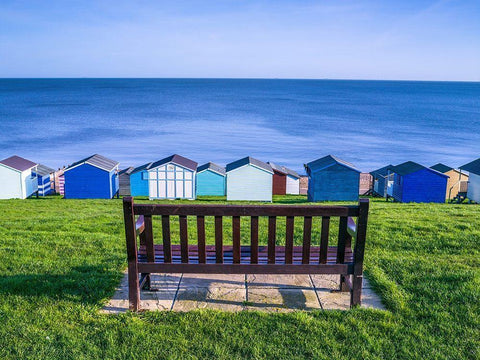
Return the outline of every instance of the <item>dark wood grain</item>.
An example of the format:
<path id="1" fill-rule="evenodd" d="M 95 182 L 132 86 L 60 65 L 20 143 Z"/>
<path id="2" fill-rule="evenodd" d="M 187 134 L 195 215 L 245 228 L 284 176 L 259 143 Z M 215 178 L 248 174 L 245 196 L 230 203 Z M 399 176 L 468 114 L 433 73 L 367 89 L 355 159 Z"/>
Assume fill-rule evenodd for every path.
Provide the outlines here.
<path id="1" fill-rule="evenodd" d="M 222 216 L 215 216 L 215 242 L 216 258 L 216 262 L 219 263 L 223 263 L 223 220 Z"/>
<path id="2" fill-rule="evenodd" d="M 165 254 L 165 260 L 164 260 L 166 263 L 171 262 L 171 251 L 170 249 L 171 245 L 170 230 L 170 219 L 168 215 L 163 215 L 162 218 L 162 233 L 163 243 Z"/>
<path id="3" fill-rule="evenodd" d="M 236 263 L 240 263 L 241 253 L 240 246 L 241 248 L 241 240 L 240 217 L 238 216 L 233 216 L 232 219 L 232 226 L 233 248 L 233 262 Z"/>
<path id="4" fill-rule="evenodd" d="M 253 264 L 257 264 L 258 262 L 258 234 L 259 218 L 256 216 L 252 216 L 251 219 L 251 263 Z"/>
<path id="5" fill-rule="evenodd" d="M 187 216 L 180 215 L 179 218 L 180 237 L 181 251 L 181 257 L 182 263 L 188 263 L 189 261 L 188 246 L 188 239 Z"/>
<path id="6" fill-rule="evenodd" d="M 287 264 L 291 264 L 292 262 L 293 251 L 294 241 L 294 219 L 296 219 L 292 216 L 288 216 L 286 219 L 286 233 L 285 254 L 285 263 Z"/>
<path id="7" fill-rule="evenodd" d="M 271 216 L 269 217 L 268 228 L 268 263 L 273 265 L 276 261 L 275 257 L 276 249 L 276 218 L 275 216 Z"/>
<path id="8" fill-rule="evenodd" d="M 320 248 L 319 263 L 321 264 L 325 264 L 327 260 L 327 256 L 329 237 L 330 217 L 326 216 L 325 215 L 322 219 L 321 239 Z"/>
<path id="9" fill-rule="evenodd" d="M 205 220 L 204 216 L 197 216 L 197 230 L 198 246 L 198 250 L 199 262 L 201 263 L 205 263 L 206 261 L 206 250 L 205 245 L 206 247 L 205 228 Z"/>

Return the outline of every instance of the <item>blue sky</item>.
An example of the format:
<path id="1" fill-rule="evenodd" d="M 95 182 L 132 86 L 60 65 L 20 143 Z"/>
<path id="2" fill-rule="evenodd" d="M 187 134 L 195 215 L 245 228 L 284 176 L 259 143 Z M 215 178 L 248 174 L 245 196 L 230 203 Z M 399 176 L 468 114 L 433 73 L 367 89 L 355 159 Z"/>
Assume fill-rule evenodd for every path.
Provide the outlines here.
<path id="1" fill-rule="evenodd" d="M 480 81 L 480 1 L 459 0 L 455 1 L 345 1 L 337 0 L 301 1 L 272 0 L 172 1 L 130 1 L 2 0 L 0 4 L 0 77 L 221 77 L 375 79 L 457 80 Z"/>

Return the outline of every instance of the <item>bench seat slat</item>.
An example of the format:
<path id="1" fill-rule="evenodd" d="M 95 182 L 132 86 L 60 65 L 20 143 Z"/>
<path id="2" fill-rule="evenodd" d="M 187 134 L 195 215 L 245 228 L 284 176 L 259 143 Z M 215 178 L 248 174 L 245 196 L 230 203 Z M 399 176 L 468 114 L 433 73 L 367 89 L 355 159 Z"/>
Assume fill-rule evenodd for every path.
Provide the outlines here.
<path id="1" fill-rule="evenodd" d="M 303 262 L 303 246 L 294 246 L 292 250 L 292 264 L 299 265 Z M 214 245 L 207 245 L 205 249 L 206 251 L 206 264 L 217 263 L 217 253 Z M 241 246 L 240 251 L 240 264 L 247 264 L 251 262 L 251 255 L 250 246 Z M 233 246 L 223 246 L 223 254 L 222 263 L 233 263 L 234 257 L 234 250 Z M 260 246 L 258 249 L 258 264 L 267 264 L 269 261 L 268 246 Z M 172 256 L 171 263 L 181 263 L 182 260 L 181 245 L 171 245 Z M 199 263 L 199 250 L 197 245 L 189 245 L 188 253 L 189 255 L 189 263 Z M 280 264 L 285 264 L 285 247 L 277 245 L 276 250 L 275 263 Z M 310 254 L 310 263 L 318 266 L 320 255 L 320 251 L 319 247 L 312 247 Z M 328 251 L 325 264 L 335 264 L 337 247 L 328 247 Z M 155 245 L 155 262 L 163 264 L 164 254 L 162 245 Z M 145 247 L 140 247 L 138 254 L 139 263 L 147 262 Z M 345 262 L 349 263 L 353 261 L 353 254 L 351 249 L 347 248 L 345 252 Z"/>

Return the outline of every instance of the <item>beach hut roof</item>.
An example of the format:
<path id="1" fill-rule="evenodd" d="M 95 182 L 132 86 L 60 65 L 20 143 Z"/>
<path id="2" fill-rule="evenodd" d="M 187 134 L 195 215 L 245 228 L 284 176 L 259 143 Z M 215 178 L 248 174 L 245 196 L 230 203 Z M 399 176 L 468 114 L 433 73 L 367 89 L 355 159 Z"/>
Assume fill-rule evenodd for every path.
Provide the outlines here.
<path id="1" fill-rule="evenodd" d="M 391 164 L 390 164 L 386 166 L 378 169 L 371 172 L 369 173 L 374 177 L 378 175 L 379 176 L 383 177 L 387 176 L 389 170 L 391 170 L 395 167 Z"/>
<path id="2" fill-rule="evenodd" d="M 83 164 L 88 164 L 106 171 L 111 171 L 120 164 L 120 163 L 110 159 L 98 154 L 93 155 L 78 161 L 72 164 L 65 169 L 65 171 L 67 171 L 73 169 L 73 168 Z"/>
<path id="3" fill-rule="evenodd" d="M 391 171 L 397 174 L 402 176 L 410 174 L 418 171 L 424 169 L 426 169 L 439 175 L 443 176 L 448 177 L 448 176 L 436 170 L 432 169 L 411 161 L 406 162 L 393 167 Z"/>
<path id="4" fill-rule="evenodd" d="M 461 170 L 464 170 L 477 175 L 480 175 L 480 158 L 478 159 L 473 161 L 460 167 Z"/>
<path id="5" fill-rule="evenodd" d="M 199 173 L 206 170 L 210 170 L 217 173 L 221 175 L 225 175 L 226 173 L 226 172 L 225 168 L 218 165 L 214 163 L 210 162 L 207 163 L 202 165 L 198 167 L 197 172 Z"/>
<path id="6" fill-rule="evenodd" d="M 125 174 L 129 175 L 133 172 L 134 168 L 135 167 L 130 167 L 126 168 L 120 171 L 119 174 L 120 175 Z"/>
<path id="7" fill-rule="evenodd" d="M 196 171 L 197 169 L 198 163 L 184 157 L 177 154 L 175 154 L 155 162 L 150 165 L 149 169 L 152 169 L 157 167 L 171 162 L 191 170 Z"/>
<path id="8" fill-rule="evenodd" d="M 153 163 L 154 162 L 149 162 L 133 169 L 130 174 L 132 174 L 141 171 L 145 170 L 149 170 L 151 167 Z"/>
<path id="9" fill-rule="evenodd" d="M 306 164 L 307 168 L 312 169 L 314 168 L 318 170 L 327 168 L 337 164 L 344 166 L 360 173 L 361 171 L 359 170 L 352 164 L 336 157 L 332 155 L 328 155 L 324 157 L 313 161 L 309 163 Z"/>
<path id="10" fill-rule="evenodd" d="M 41 164 L 38 164 L 36 173 L 41 176 L 43 177 L 44 176 L 49 175 L 55 172 L 55 170 L 51 168 Z"/>
<path id="11" fill-rule="evenodd" d="M 23 172 L 24 171 L 34 167 L 38 165 L 37 164 L 33 162 L 18 156 L 15 155 L 8 158 L 1 160 L 0 163 L 15 170 Z"/>
<path id="12" fill-rule="evenodd" d="M 272 162 L 267 162 L 272 168 L 273 170 L 281 173 L 287 175 L 289 175 L 296 178 L 300 178 L 299 174 L 293 170 L 288 168 L 284 166 L 280 166 Z"/>
<path id="13" fill-rule="evenodd" d="M 448 166 L 441 163 L 438 163 L 438 164 L 431 166 L 431 169 L 435 170 L 442 173 L 446 173 L 452 170 L 456 170 L 453 168 Z"/>
<path id="14" fill-rule="evenodd" d="M 231 171 L 249 164 L 257 167 L 268 172 L 273 174 L 273 172 L 272 167 L 268 164 L 261 161 L 253 158 L 251 157 L 247 157 L 240 159 L 231 163 L 227 164 L 226 168 L 226 172 L 230 172 Z"/>

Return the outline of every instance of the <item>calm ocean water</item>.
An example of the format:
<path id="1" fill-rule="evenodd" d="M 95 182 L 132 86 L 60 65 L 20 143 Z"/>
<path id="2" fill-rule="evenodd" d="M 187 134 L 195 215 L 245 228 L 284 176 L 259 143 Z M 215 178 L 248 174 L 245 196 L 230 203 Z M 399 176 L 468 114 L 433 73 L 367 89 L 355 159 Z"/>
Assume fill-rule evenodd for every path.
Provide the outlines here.
<path id="1" fill-rule="evenodd" d="M 0 79 L 0 158 L 16 154 L 52 167 L 59 167 L 94 153 L 99 153 L 121 162 L 121 167 L 140 165 L 176 153 L 186 156 L 200 163 L 210 161 L 223 164 L 248 155 L 286 165 L 303 172 L 303 164 L 327 154 L 333 154 L 353 163 L 365 171 L 389 164 L 412 160 L 430 166 L 439 161 L 456 167 L 480 156 L 480 83 L 415 82 L 395 81 L 277 80 L 161 79 Z"/>

